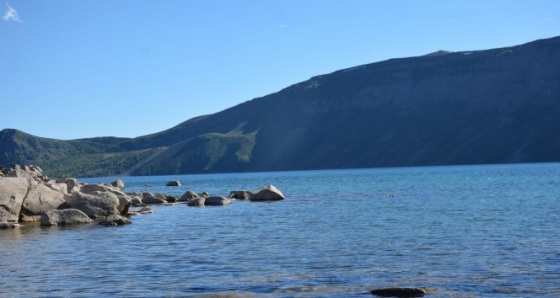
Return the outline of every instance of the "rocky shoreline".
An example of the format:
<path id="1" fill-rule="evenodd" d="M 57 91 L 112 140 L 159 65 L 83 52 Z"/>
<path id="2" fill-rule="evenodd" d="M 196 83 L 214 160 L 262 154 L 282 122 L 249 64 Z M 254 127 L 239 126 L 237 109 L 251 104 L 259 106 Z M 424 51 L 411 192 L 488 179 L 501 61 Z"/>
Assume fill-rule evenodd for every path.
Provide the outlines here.
<path id="1" fill-rule="evenodd" d="M 208 192 L 198 193 L 187 191 L 181 196 L 170 196 L 163 193 L 128 193 L 124 191 L 125 185 L 123 180 L 116 180 L 109 184 L 89 184 L 78 181 L 74 178 L 52 179 L 45 175 L 40 167 L 32 165 L 16 165 L 12 168 L 5 168 L 0 166 L 0 229 L 17 228 L 22 224 L 37 222 L 44 226 L 98 223 L 105 226 L 117 226 L 131 223 L 130 217 L 139 214 L 147 214 L 155 212 L 149 205 L 154 204 L 169 204 L 182 203 L 192 207 L 229 205 L 235 200 L 249 200 L 255 202 L 284 200 L 284 194 L 272 185 L 265 186 L 254 192 L 248 191 L 231 191 L 229 196 L 211 196 Z M 178 186 L 178 181 L 170 181 L 169 186 Z"/>

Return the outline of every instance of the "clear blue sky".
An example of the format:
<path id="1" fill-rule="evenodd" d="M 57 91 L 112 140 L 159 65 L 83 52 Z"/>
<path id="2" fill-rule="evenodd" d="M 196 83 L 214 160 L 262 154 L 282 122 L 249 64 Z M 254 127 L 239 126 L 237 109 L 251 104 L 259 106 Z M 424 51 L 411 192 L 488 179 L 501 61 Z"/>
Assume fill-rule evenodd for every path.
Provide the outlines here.
<path id="1" fill-rule="evenodd" d="M 217 112 L 248 100 L 266 95 L 311 77 L 358 65 L 394 58 L 423 55 L 437 50 L 462 51 L 510 46 L 560 35 L 560 0 L 445 0 L 401 1 L 397 0 L 337 1 L 322 0 L 242 1 L 90 0 L 11 0 L 0 5 L 0 129 L 15 128 L 37 136 L 59 139 L 71 139 L 101 136 L 135 137 L 165 130 L 193 117 Z"/>

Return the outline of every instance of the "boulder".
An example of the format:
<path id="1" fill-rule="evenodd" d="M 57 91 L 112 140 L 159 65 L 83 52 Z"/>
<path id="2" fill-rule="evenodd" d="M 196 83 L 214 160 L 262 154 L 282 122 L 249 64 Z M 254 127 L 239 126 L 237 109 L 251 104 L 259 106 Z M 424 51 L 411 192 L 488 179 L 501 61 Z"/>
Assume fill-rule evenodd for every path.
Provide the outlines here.
<path id="1" fill-rule="evenodd" d="M 205 198 L 209 198 L 210 196 L 211 195 L 207 192 L 202 192 L 198 194 L 199 196 Z"/>
<path id="2" fill-rule="evenodd" d="M 103 193 L 105 192 L 114 194 L 119 200 L 119 204 L 117 208 L 121 214 L 126 214 L 132 204 L 132 199 L 127 194 L 123 192 L 119 189 L 108 185 L 100 184 L 86 184 L 79 187 L 81 193 L 98 195 L 99 193 Z"/>
<path id="3" fill-rule="evenodd" d="M 166 185 L 167 186 L 181 186 L 181 183 L 177 180 L 171 180 L 173 181 L 169 181 Z"/>
<path id="4" fill-rule="evenodd" d="M 18 222 L 22 204 L 27 194 L 29 186 L 29 182 L 26 178 L 10 177 L 2 177 L 0 180 L 0 222 Z"/>
<path id="5" fill-rule="evenodd" d="M 231 204 L 232 201 L 229 199 L 225 197 L 220 197 L 216 196 L 214 197 L 210 197 L 206 198 L 204 203 L 206 207 L 207 206 L 222 206 Z"/>
<path id="6" fill-rule="evenodd" d="M 252 194 L 252 192 L 248 191 L 231 191 L 230 194 L 230 198 L 238 199 L 242 200 L 249 199 Z"/>
<path id="7" fill-rule="evenodd" d="M 131 222 L 129 219 L 123 216 L 119 215 L 112 215 L 108 217 L 103 219 L 98 223 L 99 225 L 110 226 L 117 226 L 121 225 L 130 224 Z"/>
<path id="8" fill-rule="evenodd" d="M 90 194 L 80 192 L 74 193 L 74 197 L 70 205 L 71 208 L 78 209 L 82 211 L 91 218 L 96 219 L 94 218 L 106 217 L 112 215 L 118 215 L 120 212 L 118 208 L 120 204 L 119 199 L 116 195 L 110 192 L 94 192 Z"/>
<path id="9" fill-rule="evenodd" d="M 44 184 L 39 184 L 39 185 L 32 187 L 23 201 L 21 211 L 21 221 L 25 222 L 36 221 L 40 221 L 42 212 L 43 213 L 50 210 L 59 209 L 65 203 L 64 194 L 53 189 Z"/>
<path id="10" fill-rule="evenodd" d="M 145 204 L 161 204 L 168 203 L 166 199 L 167 198 L 163 199 L 162 198 L 155 196 L 147 196 L 142 199 L 142 202 Z"/>
<path id="11" fill-rule="evenodd" d="M 129 209 L 132 204 L 132 199 L 130 196 L 123 192 L 119 190 L 113 189 L 111 189 L 108 191 L 116 195 L 119 200 L 119 204 L 118 209 L 121 214 L 127 214 Z"/>
<path id="12" fill-rule="evenodd" d="M 202 197 L 196 197 L 198 198 L 194 198 L 188 201 L 187 204 L 189 206 L 205 206 L 205 202 L 206 198 Z"/>
<path id="13" fill-rule="evenodd" d="M 179 198 L 176 196 L 171 196 L 167 195 L 166 197 L 166 201 L 169 203 L 173 203 L 177 202 Z"/>
<path id="14" fill-rule="evenodd" d="M 110 185 L 114 187 L 123 190 L 125 186 L 124 181 L 119 179 L 120 180 L 116 180 L 110 183 Z"/>
<path id="15" fill-rule="evenodd" d="M 92 223 L 93 221 L 83 212 L 79 210 L 75 209 L 65 209 L 63 210 L 51 210 L 46 212 L 41 215 L 41 226 L 65 225 L 78 224 Z"/>
<path id="16" fill-rule="evenodd" d="M 427 294 L 426 290 L 421 288 L 407 288 L 398 287 L 394 288 L 385 288 L 375 289 L 370 291 L 371 294 L 374 295 L 382 297 L 422 297 Z"/>
<path id="17" fill-rule="evenodd" d="M 194 192 L 189 190 L 190 191 L 185 192 L 178 200 L 180 202 L 188 202 L 190 200 L 197 198 L 201 197 L 200 196 Z"/>
<path id="18" fill-rule="evenodd" d="M 283 194 L 282 193 L 282 192 L 272 185 L 268 185 L 261 188 L 255 192 L 250 196 L 250 201 L 260 202 L 267 201 L 277 201 L 285 199 Z"/>
<path id="19" fill-rule="evenodd" d="M 146 206 L 145 205 L 142 200 L 142 197 L 139 195 L 131 195 L 131 205 L 135 207 L 144 206 Z"/>

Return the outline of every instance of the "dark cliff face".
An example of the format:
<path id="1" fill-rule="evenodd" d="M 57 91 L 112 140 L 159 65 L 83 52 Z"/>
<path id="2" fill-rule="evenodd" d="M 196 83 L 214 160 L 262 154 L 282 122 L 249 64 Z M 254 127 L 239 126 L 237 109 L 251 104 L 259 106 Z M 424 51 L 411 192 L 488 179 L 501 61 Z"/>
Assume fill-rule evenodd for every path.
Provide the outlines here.
<path id="1" fill-rule="evenodd" d="M 249 101 L 215 114 L 194 118 L 162 132 L 133 139 L 109 139 L 113 152 L 135 152 L 138 157 L 137 163 L 128 162 L 127 174 L 140 175 L 215 172 L 287 170 L 398 166 L 560 161 L 560 67 L 560 37 L 512 47 L 480 51 L 450 53 L 442 51 L 424 56 L 389 60 L 351 68 L 312 78 L 270 95 Z M 101 139 L 91 139 L 90 144 L 98 144 Z M 11 153 L 14 146 L 4 148 Z"/>

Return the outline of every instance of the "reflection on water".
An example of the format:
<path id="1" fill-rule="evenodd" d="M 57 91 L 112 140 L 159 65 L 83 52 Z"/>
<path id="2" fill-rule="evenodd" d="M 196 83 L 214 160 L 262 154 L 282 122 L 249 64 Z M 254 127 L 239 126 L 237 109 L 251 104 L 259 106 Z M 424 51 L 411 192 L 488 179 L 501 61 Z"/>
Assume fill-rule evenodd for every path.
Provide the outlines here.
<path id="1" fill-rule="evenodd" d="M 245 189 L 252 190 L 271 182 L 285 193 L 287 200 L 273 203 L 254 203 L 238 201 L 229 206 L 193 208 L 185 205 L 155 206 L 156 214 L 133 216 L 131 225 L 113 228 L 94 225 L 42 228 L 36 225 L 27 225 L 21 229 L 0 231 L 1 296 L 118 296 L 122 297 L 228 295 L 246 297 L 361 297 L 375 287 L 414 286 L 435 289 L 429 297 L 488 297 L 510 295 L 520 297 L 560 297 L 557 281 L 560 277 L 560 231 L 557 227 L 560 217 L 559 164 L 385 169 L 151 177 L 125 177 L 126 191 L 147 191 L 181 194 L 187 190 L 208 191 L 217 195 L 227 195 L 232 190 Z M 183 186 L 176 188 L 165 187 L 165 182 L 173 179 L 181 180 Z M 92 179 L 88 182 L 111 182 L 114 177 Z"/>

